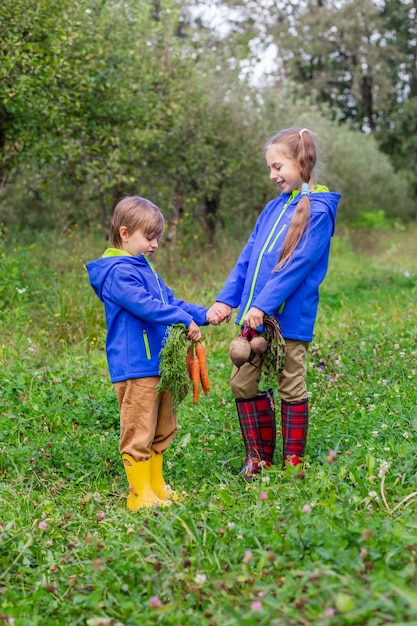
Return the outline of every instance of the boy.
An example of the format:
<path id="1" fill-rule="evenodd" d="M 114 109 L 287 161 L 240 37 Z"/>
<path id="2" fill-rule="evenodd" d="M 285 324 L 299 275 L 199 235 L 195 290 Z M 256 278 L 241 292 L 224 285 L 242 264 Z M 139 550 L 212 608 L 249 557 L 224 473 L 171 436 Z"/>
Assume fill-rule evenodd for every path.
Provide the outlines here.
<path id="1" fill-rule="evenodd" d="M 197 342 L 201 337 L 200 325 L 206 325 L 207 309 L 175 298 L 156 271 L 150 259 L 156 249 L 164 228 L 164 218 L 158 207 L 148 200 L 137 196 L 130 196 L 122 199 L 115 207 L 111 222 L 110 239 L 113 247 L 106 250 L 101 258 L 86 265 L 91 285 L 99 298 L 104 304 L 107 328 L 106 351 L 111 380 L 115 387 L 120 411 L 120 450 L 129 484 L 127 509 L 135 511 L 142 507 L 166 506 L 179 496 L 165 484 L 162 469 L 162 455 L 177 433 L 177 416 L 173 414 L 171 398 L 166 391 L 157 394 L 156 389 L 159 379 L 159 357 L 167 327 L 175 323 L 182 323 L 188 328 L 188 339 Z"/>

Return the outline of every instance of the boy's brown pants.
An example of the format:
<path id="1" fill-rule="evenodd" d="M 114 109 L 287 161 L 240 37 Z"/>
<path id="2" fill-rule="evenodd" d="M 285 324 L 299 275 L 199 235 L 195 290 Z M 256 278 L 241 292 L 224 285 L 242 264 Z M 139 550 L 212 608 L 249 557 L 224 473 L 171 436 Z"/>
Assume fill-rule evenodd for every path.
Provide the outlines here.
<path id="1" fill-rule="evenodd" d="M 120 409 L 120 438 L 119 449 L 121 454 L 128 453 L 136 462 L 151 459 L 151 448 L 157 453 L 163 453 L 174 438 L 177 430 L 177 417 L 172 410 L 172 401 L 169 395 L 165 390 L 160 394 L 156 394 L 156 388 L 160 377 L 148 377 L 144 378 L 131 379 L 114 384 Z"/>

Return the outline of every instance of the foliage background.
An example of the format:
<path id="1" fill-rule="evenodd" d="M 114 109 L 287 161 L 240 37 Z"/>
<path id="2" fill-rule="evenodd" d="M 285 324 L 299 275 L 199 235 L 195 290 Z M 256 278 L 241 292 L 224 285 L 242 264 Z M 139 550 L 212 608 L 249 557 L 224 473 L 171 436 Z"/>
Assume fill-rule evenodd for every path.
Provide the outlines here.
<path id="1" fill-rule="evenodd" d="M 415 3 L 408 0 L 295 3 L 254 3 L 249 0 L 215 2 L 211 8 L 188 0 L 131 0 L 121 3 L 114 0 L 65 0 L 57 4 L 47 0 L 5 0 L 0 7 L 0 154 L 1 160 L 0 221 L 13 229 L 99 225 L 106 229 L 114 203 L 125 194 L 138 193 L 159 204 L 167 218 L 170 246 L 186 249 L 190 240 L 213 244 L 226 233 L 245 234 L 271 193 L 263 158 L 262 145 L 277 130 L 290 125 L 306 126 L 318 134 L 324 158 L 320 181 L 343 194 L 338 223 L 352 226 L 410 221 L 416 218 L 416 63 Z M 265 62 L 275 50 L 273 61 Z"/>

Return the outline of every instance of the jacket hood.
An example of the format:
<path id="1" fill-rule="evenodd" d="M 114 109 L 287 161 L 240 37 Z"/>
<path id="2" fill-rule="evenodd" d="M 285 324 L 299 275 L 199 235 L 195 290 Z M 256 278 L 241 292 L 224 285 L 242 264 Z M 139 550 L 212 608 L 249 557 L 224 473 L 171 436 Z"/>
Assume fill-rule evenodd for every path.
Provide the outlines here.
<path id="1" fill-rule="evenodd" d="M 149 263 L 143 255 L 137 256 L 136 257 L 129 254 L 122 250 L 114 248 L 108 248 L 100 259 L 95 260 L 88 263 L 85 266 L 89 275 L 90 283 L 100 300 L 103 301 L 102 291 L 108 274 L 118 265 L 123 265 L 125 266 L 130 264 L 137 267 L 144 268 L 149 267 Z"/>
<path id="2" fill-rule="evenodd" d="M 318 191 L 314 193 L 314 198 L 322 203 L 323 207 L 327 207 L 329 213 L 332 220 L 333 225 L 332 234 L 333 235 L 335 231 L 336 221 L 336 216 L 338 205 L 342 194 L 328 191 Z"/>
<path id="3" fill-rule="evenodd" d="M 332 236 L 334 233 L 335 229 L 337 208 L 341 197 L 341 194 L 329 191 L 327 186 L 316 184 L 314 186 L 314 190 L 311 195 L 314 195 L 315 206 L 313 210 L 320 210 L 320 203 L 323 210 L 327 210 L 329 212 L 333 225 Z M 294 200 L 297 197 L 297 203 L 301 199 L 301 195 L 298 190 L 294 190 L 291 194 L 282 194 L 282 197 L 285 202 Z"/>

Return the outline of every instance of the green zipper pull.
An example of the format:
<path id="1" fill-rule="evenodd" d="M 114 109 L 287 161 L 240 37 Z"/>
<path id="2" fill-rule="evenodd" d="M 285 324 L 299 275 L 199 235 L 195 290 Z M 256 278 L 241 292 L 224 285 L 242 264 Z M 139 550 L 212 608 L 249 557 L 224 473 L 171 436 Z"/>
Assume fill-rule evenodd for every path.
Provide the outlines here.
<path id="1" fill-rule="evenodd" d="M 143 337 L 145 348 L 146 355 L 149 360 L 151 359 L 151 352 L 150 348 L 148 335 L 146 329 L 144 329 L 143 332 Z"/>

